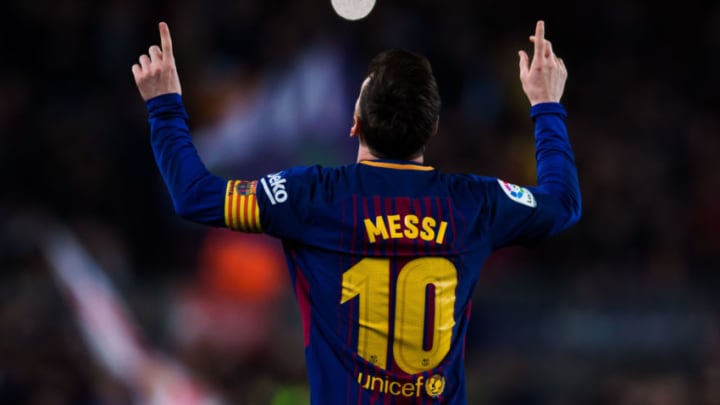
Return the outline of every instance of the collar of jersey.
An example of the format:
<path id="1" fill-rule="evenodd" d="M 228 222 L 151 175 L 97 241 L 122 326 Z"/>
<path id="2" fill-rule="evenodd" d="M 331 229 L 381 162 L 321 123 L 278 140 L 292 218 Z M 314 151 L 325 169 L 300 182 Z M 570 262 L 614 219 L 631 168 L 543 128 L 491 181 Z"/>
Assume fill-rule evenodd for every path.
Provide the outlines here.
<path id="1" fill-rule="evenodd" d="M 362 164 L 375 167 L 401 170 L 431 171 L 435 169 L 433 167 L 420 164 L 414 162 L 398 160 L 376 159 L 378 160 L 363 160 L 358 163 Z"/>

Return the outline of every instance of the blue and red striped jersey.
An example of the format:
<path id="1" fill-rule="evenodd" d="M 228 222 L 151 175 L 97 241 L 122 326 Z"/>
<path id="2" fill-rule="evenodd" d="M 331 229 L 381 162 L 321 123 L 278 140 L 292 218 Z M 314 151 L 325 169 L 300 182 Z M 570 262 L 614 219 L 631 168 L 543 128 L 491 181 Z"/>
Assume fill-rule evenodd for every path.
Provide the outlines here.
<path id="1" fill-rule="evenodd" d="M 538 185 L 531 187 L 518 186 L 496 178 L 467 174 L 447 174 L 425 165 L 404 161 L 374 160 L 338 167 L 295 167 L 252 180 L 224 180 L 207 172 L 190 141 L 186 112 L 178 95 L 164 95 L 148 101 L 153 151 L 179 214 L 193 221 L 248 232 L 263 232 L 281 239 L 303 321 L 306 357 L 312 404 L 465 404 L 464 350 L 473 292 L 485 259 L 496 249 L 513 244 L 530 243 L 564 230 L 579 219 L 581 202 L 576 169 L 565 125 L 565 111 L 559 103 L 547 103 L 532 107 L 531 116 L 535 121 Z"/>

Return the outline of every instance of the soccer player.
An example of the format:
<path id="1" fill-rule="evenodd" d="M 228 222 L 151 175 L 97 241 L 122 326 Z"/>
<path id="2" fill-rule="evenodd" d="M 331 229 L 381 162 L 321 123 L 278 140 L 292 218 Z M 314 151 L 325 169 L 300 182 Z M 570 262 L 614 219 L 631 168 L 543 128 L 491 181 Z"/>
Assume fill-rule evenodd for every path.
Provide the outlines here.
<path id="1" fill-rule="evenodd" d="M 198 157 L 189 132 L 168 26 L 160 22 L 161 47 L 152 46 L 131 69 L 148 110 L 152 147 L 160 171 L 172 197 L 177 214 L 191 221 L 246 232 L 264 232 L 282 240 L 303 323 L 312 404 L 465 404 L 464 348 L 472 295 L 483 262 L 491 252 L 503 246 L 530 243 L 566 229 L 580 218 L 581 200 L 575 164 L 565 124 L 566 112 L 560 102 L 567 75 L 565 66 L 544 36 L 544 22 L 539 21 L 530 40 L 535 45 L 532 61 L 524 50 L 519 52 L 520 80 L 530 103 L 530 117 L 534 120 L 537 163 L 537 186 L 523 187 L 494 178 L 475 175 L 446 174 L 422 163 L 425 144 L 437 132 L 441 98 L 429 63 L 422 55 L 402 50 L 380 52 L 371 62 L 356 104 L 350 135 L 358 140 L 358 162 L 340 167 L 294 167 L 253 180 L 222 179 L 210 173 Z"/>

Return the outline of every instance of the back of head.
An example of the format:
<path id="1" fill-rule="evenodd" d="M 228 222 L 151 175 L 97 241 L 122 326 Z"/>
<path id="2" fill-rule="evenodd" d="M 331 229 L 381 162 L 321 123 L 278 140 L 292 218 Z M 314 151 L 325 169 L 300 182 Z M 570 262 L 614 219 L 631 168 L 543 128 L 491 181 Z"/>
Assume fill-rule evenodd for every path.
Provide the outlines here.
<path id="1" fill-rule="evenodd" d="M 374 155 L 381 158 L 396 159 L 411 159 L 422 155 L 426 144 L 435 131 L 439 116 L 441 102 L 436 82 L 429 62 L 424 56 L 404 50 L 392 49 L 381 53 L 374 57 L 370 63 L 368 74 L 369 81 L 362 91 L 359 104 L 359 118 L 364 141 Z"/>

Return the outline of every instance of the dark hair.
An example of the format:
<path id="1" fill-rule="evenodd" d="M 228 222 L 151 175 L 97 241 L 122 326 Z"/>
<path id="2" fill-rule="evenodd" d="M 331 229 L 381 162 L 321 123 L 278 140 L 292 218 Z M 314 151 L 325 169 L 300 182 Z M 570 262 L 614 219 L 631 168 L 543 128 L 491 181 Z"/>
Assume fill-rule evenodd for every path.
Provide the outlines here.
<path id="1" fill-rule="evenodd" d="M 370 61 L 368 72 L 369 81 L 360 95 L 359 110 L 359 120 L 364 141 L 372 153 L 380 158 L 405 159 L 417 157 L 424 151 L 425 146 L 435 130 L 440 111 L 441 101 L 437 85 L 429 61 L 423 56 L 413 52 L 397 49 L 390 49 L 379 54 Z"/>

